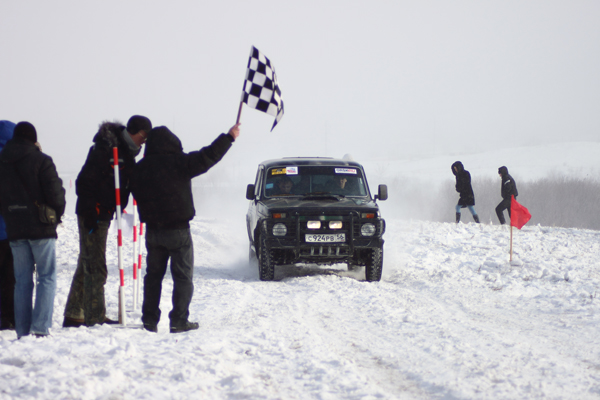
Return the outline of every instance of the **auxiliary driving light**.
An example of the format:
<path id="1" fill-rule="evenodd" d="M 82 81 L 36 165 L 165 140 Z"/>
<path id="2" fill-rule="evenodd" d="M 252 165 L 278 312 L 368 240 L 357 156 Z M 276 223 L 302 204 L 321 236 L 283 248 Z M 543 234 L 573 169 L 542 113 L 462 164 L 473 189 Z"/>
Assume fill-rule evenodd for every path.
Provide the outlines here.
<path id="1" fill-rule="evenodd" d="M 307 228 L 310 229 L 320 229 L 321 227 L 321 221 L 307 221 Z"/>
<path id="2" fill-rule="evenodd" d="M 329 224 L 329 228 L 332 229 L 341 229 L 342 227 L 342 221 L 330 221 Z"/>

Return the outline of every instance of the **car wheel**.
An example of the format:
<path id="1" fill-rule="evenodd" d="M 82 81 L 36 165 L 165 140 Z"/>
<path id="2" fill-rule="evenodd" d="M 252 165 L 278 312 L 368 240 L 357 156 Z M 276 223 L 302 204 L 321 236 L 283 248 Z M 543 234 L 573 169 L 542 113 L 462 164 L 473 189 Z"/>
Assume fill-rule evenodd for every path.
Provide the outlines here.
<path id="1" fill-rule="evenodd" d="M 266 242 L 263 235 L 261 235 L 260 243 L 261 243 L 259 251 L 260 256 L 258 260 L 259 270 L 259 277 L 261 281 L 272 281 L 274 278 L 274 267 L 273 258 L 271 252 L 267 247 L 265 242 Z"/>
<path id="2" fill-rule="evenodd" d="M 383 259 L 383 248 L 375 248 L 371 250 L 371 251 L 366 260 L 365 273 L 366 280 L 370 282 L 380 281 L 382 275 Z"/>

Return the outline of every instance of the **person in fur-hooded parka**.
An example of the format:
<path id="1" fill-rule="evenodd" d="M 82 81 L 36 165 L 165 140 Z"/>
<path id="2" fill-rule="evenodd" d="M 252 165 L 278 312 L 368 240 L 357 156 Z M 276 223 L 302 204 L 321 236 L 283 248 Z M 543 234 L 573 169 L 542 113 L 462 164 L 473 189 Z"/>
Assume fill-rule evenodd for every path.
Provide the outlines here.
<path id="1" fill-rule="evenodd" d="M 90 149 L 86 160 L 76 180 L 77 201 L 76 206 L 80 242 L 78 263 L 72 282 L 65 308 L 63 327 L 78 327 L 84 324 L 88 326 L 117 322 L 106 317 L 104 287 L 107 278 L 106 255 L 106 245 L 109 226 L 116 209 L 116 199 L 113 149 L 118 148 L 119 179 L 120 183 L 120 202 L 122 210 L 126 208 L 130 193 L 129 176 L 135 164 L 135 160 L 152 127 L 151 121 L 145 116 L 135 115 L 129 119 L 127 126 L 114 122 L 102 122 L 93 139 L 94 144 Z"/>
<path id="2" fill-rule="evenodd" d="M 472 215 L 475 222 L 480 223 L 479 218 L 474 208 L 475 202 L 474 194 L 471 183 L 471 177 L 469 172 L 465 170 L 463 165 L 460 161 L 456 161 L 451 167 L 452 171 L 456 178 L 455 190 L 460 194 L 456 209 L 456 223 L 460 222 L 462 208 L 468 208 Z"/>

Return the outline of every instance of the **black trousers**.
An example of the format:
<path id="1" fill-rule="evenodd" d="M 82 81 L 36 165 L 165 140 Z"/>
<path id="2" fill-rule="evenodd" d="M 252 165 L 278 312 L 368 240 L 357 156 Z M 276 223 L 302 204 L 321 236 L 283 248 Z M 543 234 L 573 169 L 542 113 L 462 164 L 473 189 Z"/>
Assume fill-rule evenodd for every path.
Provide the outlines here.
<path id="1" fill-rule="evenodd" d="M 503 214 L 504 210 L 508 210 L 509 217 L 510 219 L 511 213 L 511 199 L 509 198 L 507 199 L 503 199 L 498 205 L 495 210 L 499 220 L 500 224 L 505 224 L 505 219 Z"/>
<path id="2" fill-rule="evenodd" d="M 169 315 L 171 327 L 184 325 L 188 321 L 189 313 L 189 307 L 193 294 L 193 249 L 191 233 L 189 229 L 161 230 L 150 230 L 146 231 L 147 265 L 146 274 L 144 278 L 144 292 L 142 310 L 142 323 L 157 325 L 161 316 L 160 303 L 163 279 L 167 269 L 167 265 L 170 258 L 171 273 L 173 281 L 172 309 Z"/>
<path id="3" fill-rule="evenodd" d="M 14 265 L 12 253 L 9 242 L 8 240 L 0 240 L 0 306 L 1 326 L 4 327 L 15 324 L 14 305 L 14 290 L 15 286 Z"/>

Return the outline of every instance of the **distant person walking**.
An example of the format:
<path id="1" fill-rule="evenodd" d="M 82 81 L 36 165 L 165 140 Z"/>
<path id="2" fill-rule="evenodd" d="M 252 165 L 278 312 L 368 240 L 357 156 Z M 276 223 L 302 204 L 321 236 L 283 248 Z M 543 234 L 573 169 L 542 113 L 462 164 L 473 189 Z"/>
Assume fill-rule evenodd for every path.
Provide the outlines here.
<path id="1" fill-rule="evenodd" d="M 221 160 L 239 135 L 239 123 L 229 130 L 228 134 L 221 134 L 208 146 L 196 151 L 184 153 L 180 139 L 165 126 L 154 128 L 149 134 L 143 159 L 137 163 L 132 175 L 132 191 L 137 201 L 141 221 L 147 224 L 146 238 L 147 256 L 147 268 L 144 280 L 144 290 L 142 310 L 142 321 L 145 329 L 156 333 L 161 314 L 160 305 L 162 283 L 170 258 L 170 267 L 173 280 L 172 309 L 169 314 L 170 322 L 170 332 L 175 333 L 198 329 L 199 323 L 189 321 L 189 308 L 194 290 L 193 279 L 194 255 L 189 221 L 193 219 L 195 212 L 191 187 L 191 179 L 206 172 Z"/>
<path id="2" fill-rule="evenodd" d="M 129 176 L 135 164 L 135 158 L 139 153 L 148 133 L 152 128 L 151 120 L 143 116 L 135 115 L 130 118 L 126 126 L 111 122 L 102 122 L 93 140 L 94 144 L 90 149 L 86 160 L 76 180 L 77 201 L 76 206 L 79 234 L 79 256 L 76 270 L 74 274 L 64 313 L 63 327 L 78 327 L 82 325 L 91 326 L 97 324 L 116 324 L 117 322 L 106 317 L 104 289 L 108 273 L 106 263 L 106 245 L 109 226 L 116 209 L 113 148 L 117 146 L 119 158 L 120 192 L 122 210 L 127 206 L 130 193 Z"/>
<path id="3" fill-rule="evenodd" d="M 7 238 L 5 220 L 0 215 L 0 330 L 15 330 L 14 303 L 14 290 L 15 282 L 13 265 L 13 258 L 9 242 Z M 0 123 L 0 152 L 12 137 L 15 125 L 13 122 L 2 120 Z"/>
<path id="4" fill-rule="evenodd" d="M 499 220 L 500 224 L 505 224 L 505 219 L 503 214 L 504 210 L 508 210 L 509 219 L 511 215 L 511 196 L 517 197 L 518 193 L 516 183 L 513 178 L 508 172 L 507 166 L 503 166 L 498 169 L 499 175 L 502 181 L 501 184 L 501 195 L 503 199 L 498 205 L 495 210 Z"/>
<path id="5" fill-rule="evenodd" d="M 480 223 L 479 218 L 474 208 L 475 202 L 474 194 L 471 183 L 471 177 L 469 172 L 465 170 L 463 165 L 460 161 L 456 161 L 451 167 L 456 179 L 455 189 L 459 194 L 459 199 L 456 208 L 456 223 L 459 224 L 461 217 L 461 208 L 468 208 L 472 215 L 475 222 Z"/>
<path id="6" fill-rule="evenodd" d="M 6 231 L 14 259 L 15 291 L 15 325 L 18 339 L 31 333 L 39 337 L 47 336 L 52 323 L 53 307 L 56 288 L 56 268 L 55 243 L 57 236 L 56 227 L 65 210 L 65 192 L 51 157 L 41 152 L 37 145 L 37 133 L 35 128 L 30 122 L 20 122 L 15 126 L 13 138 L 8 142 L 0 154 L 0 208 L 6 223 Z M 55 211 L 54 223 L 42 218 L 48 214 L 39 212 L 48 206 Z M 34 272 L 37 276 L 36 283 L 35 305 L 33 305 Z"/>

